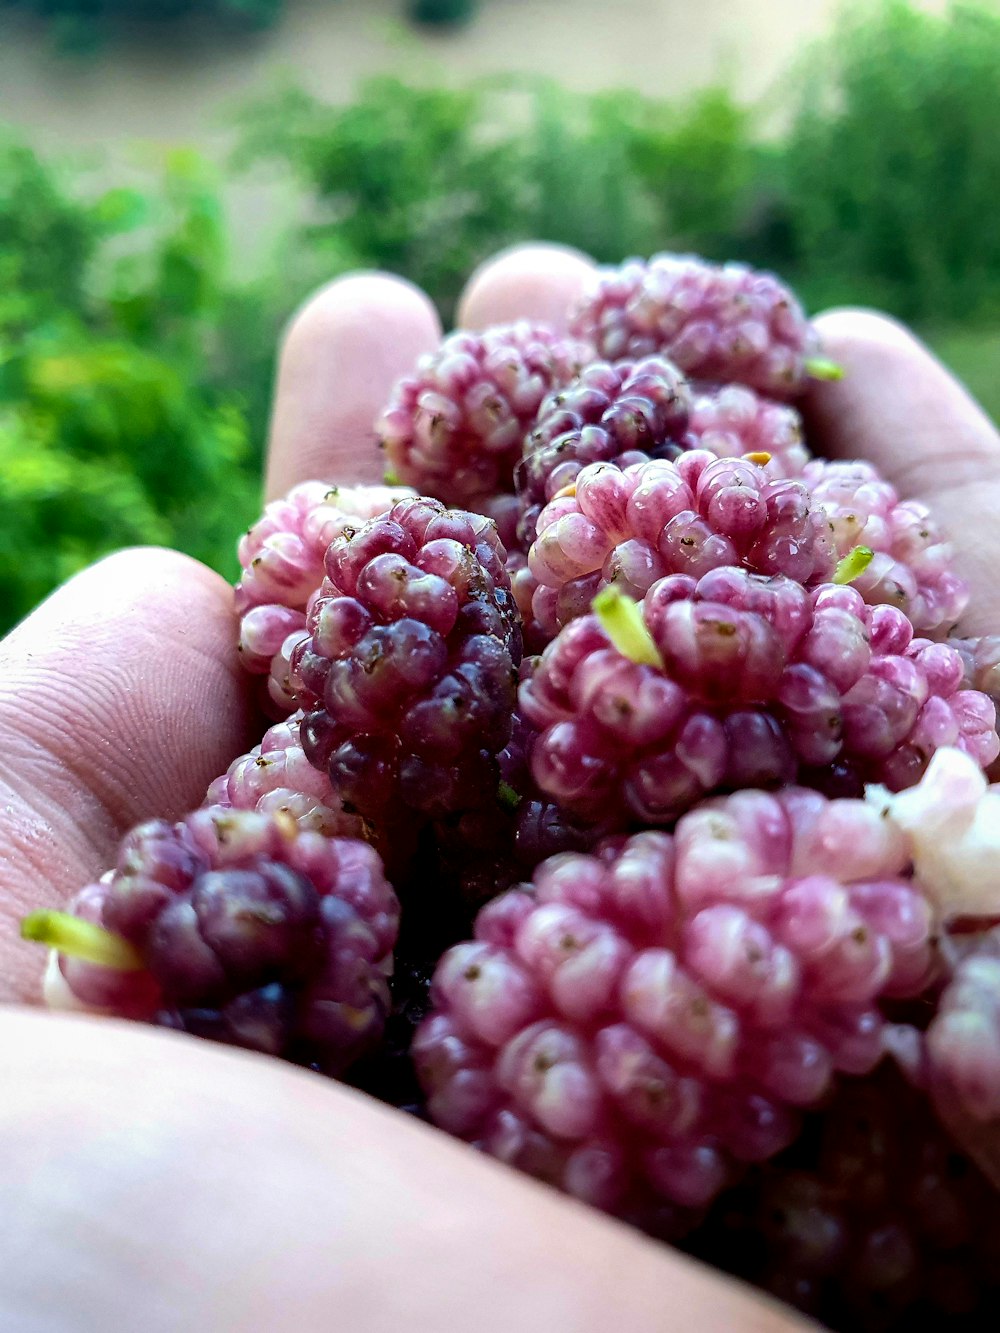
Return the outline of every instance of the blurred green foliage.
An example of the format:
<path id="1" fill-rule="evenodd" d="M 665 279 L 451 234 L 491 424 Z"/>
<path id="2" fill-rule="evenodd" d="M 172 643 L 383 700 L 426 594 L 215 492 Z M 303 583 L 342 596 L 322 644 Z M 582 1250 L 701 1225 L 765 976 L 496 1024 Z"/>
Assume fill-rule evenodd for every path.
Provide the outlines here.
<path id="1" fill-rule="evenodd" d="M 784 129 L 762 137 L 754 114 L 721 89 L 709 89 L 682 106 L 622 92 L 583 96 L 537 80 L 502 79 L 451 89 L 384 78 L 367 83 L 350 106 L 329 106 L 295 88 L 282 88 L 242 113 L 238 170 L 261 162 L 296 183 L 304 221 L 257 283 L 237 287 L 229 278 L 227 231 L 218 184 L 195 154 L 174 153 L 155 189 L 109 191 L 93 198 L 16 143 L 0 143 L 0 629 L 9 624 L 61 578 L 105 550 L 134 541 L 169 542 L 232 574 L 234 537 L 253 514 L 277 329 L 314 283 L 354 267 L 396 270 L 428 290 L 448 321 L 468 272 L 496 249 L 532 236 L 577 245 L 605 262 L 669 247 L 774 267 L 797 286 L 809 307 L 849 300 L 881 305 L 918 325 L 996 417 L 1000 415 L 1000 233 L 993 223 L 992 193 L 1000 176 L 1000 140 L 993 128 L 994 87 L 1000 66 L 1000 15 L 960 4 L 944 19 L 891 0 L 873 15 L 847 19 L 784 85 Z"/>
<path id="2" fill-rule="evenodd" d="M 153 195 L 118 189 L 81 201 L 62 190 L 56 174 L 20 145 L 0 142 L 0 626 L 12 624 L 64 577 L 100 555 L 128 543 L 166 542 L 231 572 L 234 526 L 250 518 L 256 503 L 256 466 L 245 405 L 239 395 L 222 386 L 216 346 L 226 299 L 222 279 L 225 250 L 217 193 L 197 156 L 175 152 L 166 164 L 162 188 Z M 260 337 L 274 337 L 262 324 L 263 302 L 254 310 Z"/>
<path id="3" fill-rule="evenodd" d="M 992 224 L 1000 166 L 1000 141 L 995 124 L 1000 72 L 1000 15 L 993 9 L 958 3 L 947 17 L 931 16 L 894 0 L 873 17 L 845 18 L 834 39 L 808 62 L 801 81 L 801 103 L 784 150 L 784 202 L 796 261 L 820 294 L 825 286 L 839 299 L 863 299 L 885 304 L 909 319 L 967 318 L 972 314 L 1000 312 L 1000 228 Z"/>
<path id="4" fill-rule="evenodd" d="M 502 78 L 455 90 L 415 86 L 388 77 L 369 82 L 349 107 L 331 106 L 295 88 L 282 89 L 249 109 L 243 119 L 243 160 L 259 158 L 292 171 L 312 202 L 307 242 L 353 262 L 387 266 L 426 286 L 447 312 L 468 270 L 494 248 L 532 235 L 579 246 L 605 261 L 661 248 L 693 249 L 712 258 L 738 257 L 777 268 L 799 284 L 810 305 L 855 299 L 881 305 L 912 321 L 1000 316 L 1000 229 L 990 224 L 1000 167 L 1000 138 L 993 123 L 1000 76 L 1000 12 L 958 3 L 945 15 L 931 15 L 899 0 L 844 17 L 829 40 L 810 51 L 781 89 L 781 135 L 761 137 L 755 116 L 722 88 L 709 89 L 684 104 L 648 99 L 627 91 L 578 96 L 544 80 Z"/>

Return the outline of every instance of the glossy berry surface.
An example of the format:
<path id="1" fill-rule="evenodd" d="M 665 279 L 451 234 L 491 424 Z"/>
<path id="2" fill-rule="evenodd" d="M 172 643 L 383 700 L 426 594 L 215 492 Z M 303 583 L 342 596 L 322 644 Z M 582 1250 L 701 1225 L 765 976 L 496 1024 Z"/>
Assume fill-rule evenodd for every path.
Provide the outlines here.
<path id="1" fill-rule="evenodd" d="M 459 331 L 446 338 L 437 351 L 421 359 L 413 373 L 400 380 L 376 426 L 390 471 L 406 483 L 446 503 L 471 506 L 480 498 L 513 491 L 513 473 L 524 439 L 544 398 L 555 387 L 568 383 L 591 355 L 587 345 L 559 336 L 545 326 L 526 322 L 493 328 L 481 334 Z"/>
<path id="2" fill-rule="evenodd" d="M 594 613 L 571 622 L 550 644 L 520 686 L 520 709 L 539 734 L 532 748 L 532 771 L 539 788 L 557 803 L 583 817 L 618 817 L 624 824 L 667 823 L 709 791 L 807 780 L 833 793 L 860 794 L 864 781 L 880 781 L 896 790 L 916 783 L 939 744 L 963 747 L 985 768 L 1000 752 L 994 705 L 983 695 L 961 688 L 962 666 L 957 654 L 943 646 L 915 639 L 904 616 L 890 607 L 868 608 L 851 588 L 825 584 L 811 593 L 782 575 L 767 579 L 733 567 L 715 569 L 700 579 L 674 575 L 655 584 L 640 606 L 651 660 L 637 660 L 615 642 Z"/>
<path id="3" fill-rule="evenodd" d="M 235 602 L 239 621 L 238 648 L 242 666 L 251 673 L 268 675 L 269 703 L 278 714 L 291 712 L 295 705 L 288 691 L 287 671 L 291 646 L 303 632 L 308 608 L 324 577 L 324 556 L 332 540 L 389 509 L 392 504 L 411 493 L 404 487 L 368 486 L 338 487 L 319 481 L 306 481 L 292 488 L 285 497 L 269 502 L 260 518 L 239 541 L 238 552 L 242 573 L 236 588 Z"/>
<path id="4" fill-rule="evenodd" d="M 698 577 L 717 567 L 740 565 L 757 574 L 781 574 L 806 586 L 824 582 L 834 575 L 838 559 L 827 520 L 812 503 L 807 488 L 798 480 L 772 479 L 760 465 L 744 459 L 716 458 L 705 450 L 693 450 L 672 461 L 660 460 L 619 468 L 611 464 L 591 464 L 579 473 L 573 493 L 552 500 L 539 516 L 536 539 L 528 556 L 529 567 L 539 586 L 531 602 L 536 619 L 550 631 L 582 613 L 602 588 L 613 584 L 637 600 L 657 581 L 670 573 Z"/>
<path id="5" fill-rule="evenodd" d="M 78 1002 L 314 1065 L 336 1075 L 380 1039 L 389 1004 L 386 978 L 398 929 L 399 905 L 375 851 L 364 842 L 301 831 L 290 817 L 205 807 L 176 824 L 156 820 L 136 827 L 122 843 L 115 871 L 80 893 L 72 911 L 124 940 L 135 950 L 143 968 L 125 972 L 70 958 L 61 959 L 62 978 Z"/>
<path id="6" fill-rule="evenodd" d="M 776 398 L 790 397 L 804 390 L 808 375 L 807 361 L 815 351 L 815 336 L 798 302 L 789 289 L 774 276 L 736 264 L 717 266 L 690 255 L 660 254 L 645 262 L 633 259 L 616 269 L 599 270 L 592 291 L 583 298 L 572 321 L 573 332 L 593 343 L 599 356 L 611 361 L 657 354 L 669 357 L 689 378 L 722 383 L 741 383 Z"/>
<path id="7" fill-rule="evenodd" d="M 328 776 L 310 763 L 303 750 L 300 736 L 301 712 L 269 728 L 259 745 L 233 761 L 225 773 L 215 780 L 208 789 L 204 805 L 273 815 L 281 813 L 294 819 L 300 829 L 330 836 L 365 837 L 366 829 L 360 817 L 345 812 Z"/>
<path id="8" fill-rule="evenodd" d="M 798 1110 L 824 1097 L 837 1072 L 865 1073 L 879 1061 L 882 1045 L 881 997 L 919 993 L 934 968 L 931 916 L 919 888 L 905 878 L 907 855 L 903 839 L 863 802 L 830 800 L 797 788 L 775 795 L 751 790 L 707 804 L 680 820 L 674 835 L 650 832 L 604 842 L 594 855 L 558 855 L 539 867 L 530 886 L 494 900 L 478 915 L 474 939 L 445 953 L 431 986 L 434 1011 L 416 1035 L 415 1057 L 434 1122 L 508 1162 L 610 1211 L 638 1216 L 663 1202 L 698 1209 L 717 1195 L 742 1164 L 767 1160 L 795 1140 Z"/>
<path id="9" fill-rule="evenodd" d="M 515 667 L 520 658 L 520 630 L 505 565 L 505 553 L 491 521 L 429 500 L 406 500 L 354 534 L 333 542 L 326 556 L 327 578 L 309 616 L 309 636 L 294 652 L 290 672 L 296 697 L 307 712 L 300 731 L 309 760 L 327 771 L 346 808 L 382 824 L 402 810 L 438 817 L 485 804 L 494 798 L 498 779 L 495 757 L 508 741 L 515 698 Z"/>
<path id="10" fill-rule="evenodd" d="M 593 462 L 616 461 L 622 466 L 654 457 L 675 457 L 684 444 L 691 406 L 691 390 L 675 365 L 661 357 L 648 357 L 637 362 L 591 363 L 571 383 L 551 393 L 541 405 L 536 423 L 526 438 L 522 457 L 515 470 L 515 483 L 523 511 L 519 534 L 526 550 L 534 539 L 538 515 L 546 503 L 565 487 L 572 484 L 583 467 Z"/>

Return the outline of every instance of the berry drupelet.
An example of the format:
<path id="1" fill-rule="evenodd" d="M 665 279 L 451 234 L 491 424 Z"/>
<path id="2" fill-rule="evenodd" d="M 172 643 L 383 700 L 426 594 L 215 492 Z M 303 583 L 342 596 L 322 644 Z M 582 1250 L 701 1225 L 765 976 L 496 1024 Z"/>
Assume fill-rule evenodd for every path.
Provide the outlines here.
<path id="1" fill-rule="evenodd" d="M 593 354 L 585 344 L 558 335 L 545 326 L 524 321 L 478 333 L 459 331 L 447 337 L 437 351 L 422 358 L 413 373 L 400 380 L 376 426 L 391 472 L 422 492 L 448 503 L 472 507 L 483 498 L 513 491 L 513 468 L 521 454 L 522 443 L 547 393 L 569 382 Z"/>
<path id="2" fill-rule="evenodd" d="M 621 825 L 669 823 L 704 794 L 716 790 L 804 781 L 835 794 L 859 795 L 864 782 L 879 781 L 896 790 L 915 783 L 940 745 L 958 746 L 984 767 L 1000 752 L 993 702 L 962 687 L 962 660 L 946 646 L 915 639 L 904 615 L 891 607 L 868 608 L 852 588 L 829 583 L 810 592 L 789 578 L 755 576 L 740 568 L 723 566 L 698 579 L 676 574 L 654 584 L 640 605 L 609 589 L 595 604 L 597 611 L 570 623 L 527 670 L 519 691 L 523 717 L 538 731 L 530 763 L 540 791 L 578 817 L 618 818 Z"/>
<path id="3" fill-rule="evenodd" d="M 414 1055 L 434 1122 L 483 1149 L 602 1208 L 640 1219 L 666 1201 L 687 1208 L 703 1207 L 747 1163 L 765 1161 L 794 1141 L 800 1108 L 814 1105 L 827 1093 L 837 1072 L 864 1074 L 879 1062 L 883 1041 L 882 997 L 913 995 L 925 988 L 934 966 L 930 913 L 918 886 L 906 878 L 906 840 L 870 806 L 789 787 L 775 796 L 752 790 L 708 803 L 681 819 L 673 836 L 655 831 L 605 841 L 594 855 L 564 854 L 542 864 L 531 885 L 493 900 L 477 917 L 474 940 L 450 949 L 437 967 L 432 988 L 434 1011 L 417 1033 Z"/>
<path id="4" fill-rule="evenodd" d="M 50 974 L 49 1003 L 76 1003 L 299 1061 L 336 1076 L 380 1040 L 389 1004 L 387 983 L 398 927 L 399 905 L 376 852 L 364 842 L 300 830 L 292 817 L 206 807 L 173 824 L 158 819 L 138 826 L 123 840 L 115 870 L 81 891 L 68 914 L 42 913 L 26 919 L 24 934 L 50 944 L 59 954 L 58 973 Z"/>
<path id="5" fill-rule="evenodd" d="M 717 266 L 690 255 L 659 254 L 646 262 L 633 258 L 619 268 L 599 270 L 592 288 L 573 315 L 571 331 L 593 343 L 598 355 L 610 361 L 654 355 L 668 356 L 689 378 L 716 383 L 742 383 L 774 398 L 788 398 L 804 391 L 810 372 L 829 373 L 830 366 L 818 360 L 816 336 L 792 292 L 774 276 L 736 264 Z"/>
<path id="6" fill-rule="evenodd" d="M 333 542 L 326 555 L 327 578 L 309 616 L 309 636 L 293 651 L 290 672 L 293 691 L 305 713 L 300 732 L 309 761 L 326 770 L 345 807 L 384 827 L 406 811 L 437 818 L 490 803 L 498 781 L 495 757 L 508 741 L 514 707 L 516 667 L 520 659 L 520 629 L 505 567 L 505 553 L 490 520 L 419 498 L 396 504 L 385 516 Z"/>

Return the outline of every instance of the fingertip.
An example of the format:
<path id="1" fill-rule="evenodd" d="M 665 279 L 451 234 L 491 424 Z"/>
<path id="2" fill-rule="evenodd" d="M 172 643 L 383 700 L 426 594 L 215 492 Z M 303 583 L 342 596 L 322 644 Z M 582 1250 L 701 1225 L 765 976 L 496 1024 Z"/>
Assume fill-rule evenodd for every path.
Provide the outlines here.
<path id="1" fill-rule="evenodd" d="M 851 351 L 857 347 L 868 346 L 879 348 L 916 349 L 926 350 L 913 333 L 907 327 L 890 315 L 872 308 L 857 306 L 832 307 L 815 317 L 813 324 L 819 334 L 825 353 L 836 359 L 837 349 Z"/>
<path id="2" fill-rule="evenodd" d="M 147 618 L 153 624 L 172 627 L 179 592 L 182 588 L 189 606 L 196 605 L 199 614 L 183 623 L 195 633 L 205 632 L 214 644 L 220 626 L 228 627 L 235 646 L 233 593 L 231 585 L 218 573 L 196 559 L 176 550 L 153 545 L 122 548 L 98 559 L 54 590 L 1 644 L 4 659 L 16 659 L 26 652 L 25 643 L 56 651 L 71 638 L 82 634 L 86 639 L 103 640 L 111 626 L 117 623 L 141 625 Z"/>
<path id="3" fill-rule="evenodd" d="M 440 322 L 431 300 L 412 283 L 386 273 L 369 272 L 344 275 L 321 288 L 301 307 L 286 329 L 280 352 L 270 437 L 267 491 L 269 497 L 285 493 L 294 483 L 314 477 L 338 483 L 379 480 L 381 467 L 373 425 L 397 379 L 411 369 L 419 357 L 436 346 L 441 336 Z"/>
<path id="4" fill-rule="evenodd" d="M 457 322 L 460 327 L 478 330 L 523 319 L 541 322 L 560 332 L 568 331 L 570 312 L 591 281 L 596 267 L 594 261 L 575 248 L 551 243 L 535 243 L 515 246 L 494 256 L 474 271 L 458 303 Z"/>
<path id="5" fill-rule="evenodd" d="M 990 420 L 961 383 L 910 329 L 889 315 L 862 307 L 843 307 L 824 312 L 814 320 L 824 354 L 842 367 L 844 374 L 839 380 L 812 383 L 803 406 L 814 438 L 821 451 L 835 457 L 869 458 L 908 494 L 933 493 L 943 484 L 959 481 L 966 469 L 976 470 L 986 458 L 993 465 L 998 455 L 998 438 Z"/>

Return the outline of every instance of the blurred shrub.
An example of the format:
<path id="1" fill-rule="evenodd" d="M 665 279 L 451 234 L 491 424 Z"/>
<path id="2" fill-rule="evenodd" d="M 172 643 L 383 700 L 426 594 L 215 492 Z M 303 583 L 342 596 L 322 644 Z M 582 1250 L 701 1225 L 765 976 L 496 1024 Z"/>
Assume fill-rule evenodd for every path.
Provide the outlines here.
<path id="1" fill-rule="evenodd" d="M 605 261 L 669 245 L 699 245 L 706 253 L 721 254 L 731 247 L 751 200 L 756 150 L 747 115 L 724 90 L 712 90 L 682 108 L 627 93 L 574 95 L 545 80 L 504 78 L 457 90 L 412 86 L 392 77 L 367 81 L 354 104 L 333 107 L 296 88 L 284 88 L 249 108 L 242 118 L 241 167 L 263 159 L 291 170 L 310 196 L 310 219 L 302 240 L 326 253 L 332 272 L 353 265 L 379 266 L 399 272 L 427 289 L 447 316 L 469 271 L 498 248 L 531 237 L 577 245 Z"/>
<path id="2" fill-rule="evenodd" d="M 227 300 L 223 287 L 224 244 L 216 196 L 197 159 L 178 153 L 168 163 L 163 191 L 152 197 L 118 189 L 87 202 L 74 201 L 34 156 L 19 145 L 0 145 L 0 628 L 7 628 L 64 577 L 104 552 L 132 542 L 166 542 L 232 572 L 234 532 L 253 515 L 257 486 L 247 413 L 237 395 L 217 385 L 216 332 Z"/>
<path id="3" fill-rule="evenodd" d="M 1000 180 L 1000 138 L 993 128 L 1000 64 L 1000 12 L 965 3 L 937 16 L 890 0 L 842 20 L 832 38 L 812 49 L 785 90 L 787 131 L 777 139 L 760 139 L 752 114 L 723 89 L 709 89 L 682 106 L 625 92 L 578 96 L 545 81 L 506 78 L 456 90 L 415 87 L 387 77 L 368 82 L 353 105 L 335 108 L 289 88 L 258 104 L 245 115 L 243 160 L 262 157 L 292 169 L 313 203 L 307 242 L 324 249 L 333 264 L 376 264 L 399 271 L 428 288 L 447 314 L 468 269 L 499 246 L 531 236 L 577 245 L 605 261 L 660 248 L 693 249 L 713 258 L 738 257 L 777 268 L 798 282 L 810 304 L 863 299 L 913 320 L 989 318 L 1000 312 L 1000 228 L 990 225 L 996 180 Z"/>
<path id="4" fill-rule="evenodd" d="M 994 224 L 996 183 L 1000 178 L 1000 138 L 996 131 L 997 90 L 1000 85 L 1000 12 L 962 3 L 945 15 L 932 15 L 893 0 L 876 10 L 844 20 L 835 35 L 804 66 L 798 111 L 783 151 L 784 194 L 793 260 L 819 299 L 862 300 L 885 305 L 911 320 L 989 314 L 1000 311 L 1000 229 Z"/>
<path id="5" fill-rule="evenodd" d="M 928 16 L 893 0 L 863 19 L 851 19 L 802 66 L 783 135 L 762 142 L 751 114 L 718 88 L 679 106 L 626 92 L 574 95 L 550 82 L 507 78 L 457 90 L 412 85 L 387 77 L 368 82 L 351 105 L 333 107 L 288 87 L 243 112 L 239 167 L 263 160 L 297 180 L 306 223 L 258 284 L 236 288 L 227 280 L 227 235 L 215 183 L 195 154 L 174 153 L 158 189 L 83 197 L 21 145 L 0 142 L 0 629 L 14 621 L 58 580 L 102 552 L 133 541 L 169 542 L 232 574 L 234 536 L 253 515 L 277 328 L 313 283 L 356 266 L 390 268 L 426 288 L 448 321 L 468 272 L 498 248 L 533 237 L 579 246 L 604 262 L 668 247 L 772 266 L 796 283 L 810 306 L 854 300 L 876 303 L 930 328 L 932 344 L 1000 416 L 1000 344 L 981 322 L 1000 324 L 1000 231 L 992 223 L 994 182 L 1000 178 L 1000 141 L 993 129 L 994 88 L 1000 65 L 1000 15 L 960 5 L 949 18 Z"/>

